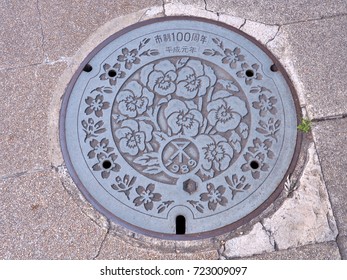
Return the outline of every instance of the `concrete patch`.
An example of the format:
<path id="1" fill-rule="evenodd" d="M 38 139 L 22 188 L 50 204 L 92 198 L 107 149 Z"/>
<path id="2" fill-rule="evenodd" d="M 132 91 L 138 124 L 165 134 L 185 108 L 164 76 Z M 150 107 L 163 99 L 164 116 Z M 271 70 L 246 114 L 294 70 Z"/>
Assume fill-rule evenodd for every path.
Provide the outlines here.
<path id="1" fill-rule="evenodd" d="M 176 16 L 174 15 L 202 17 L 211 19 L 215 20 L 219 20 L 217 14 L 198 7 L 194 5 L 184 5 L 177 3 L 169 3 L 164 5 L 165 13 L 166 16 Z"/>
<path id="2" fill-rule="evenodd" d="M 337 235 L 337 229 L 324 183 L 317 154 L 313 143 L 308 150 L 308 160 L 303 172 L 302 176 L 297 184 L 299 184 L 298 190 L 294 192 L 292 197 L 288 197 L 280 208 L 270 218 L 265 218 L 262 223 L 258 223 L 254 226 L 252 231 L 244 235 L 227 241 L 225 247 L 224 256 L 230 258 L 241 256 L 247 256 L 291 248 L 309 244 L 330 241 L 335 239 Z"/>

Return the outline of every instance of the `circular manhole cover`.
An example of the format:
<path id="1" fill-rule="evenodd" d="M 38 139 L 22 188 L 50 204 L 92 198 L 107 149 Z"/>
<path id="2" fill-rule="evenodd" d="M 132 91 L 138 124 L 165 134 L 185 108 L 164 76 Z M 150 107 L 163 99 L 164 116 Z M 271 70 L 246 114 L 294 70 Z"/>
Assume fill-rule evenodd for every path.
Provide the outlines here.
<path id="1" fill-rule="evenodd" d="M 253 39 L 235 29 L 219 23 L 201 19 L 181 17 L 152 20 L 134 25 L 110 37 L 89 55 L 72 80 L 66 92 L 61 112 L 60 128 L 63 153 L 70 173 L 80 189 L 93 205 L 106 216 L 134 230 L 157 237 L 179 239 L 193 239 L 221 234 L 246 222 L 259 213 L 280 193 L 281 184 L 291 164 L 297 141 L 297 114 L 291 87 L 282 68 L 272 55 Z"/>

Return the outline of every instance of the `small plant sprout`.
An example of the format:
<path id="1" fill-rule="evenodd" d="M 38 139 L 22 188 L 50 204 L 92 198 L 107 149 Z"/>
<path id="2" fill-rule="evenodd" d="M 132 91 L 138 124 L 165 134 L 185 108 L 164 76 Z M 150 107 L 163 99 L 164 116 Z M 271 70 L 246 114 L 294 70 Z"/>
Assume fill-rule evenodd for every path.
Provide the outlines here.
<path id="1" fill-rule="evenodd" d="M 292 181 L 292 179 L 290 175 L 288 175 L 286 179 L 286 182 L 284 184 L 284 188 L 287 195 L 287 197 L 291 197 L 293 193 L 298 187 L 298 185 L 296 183 Z"/>
<path id="2" fill-rule="evenodd" d="M 311 131 L 311 124 L 312 124 L 310 120 L 307 118 L 303 118 L 300 124 L 297 126 L 298 130 L 304 133 L 307 133 Z"/>

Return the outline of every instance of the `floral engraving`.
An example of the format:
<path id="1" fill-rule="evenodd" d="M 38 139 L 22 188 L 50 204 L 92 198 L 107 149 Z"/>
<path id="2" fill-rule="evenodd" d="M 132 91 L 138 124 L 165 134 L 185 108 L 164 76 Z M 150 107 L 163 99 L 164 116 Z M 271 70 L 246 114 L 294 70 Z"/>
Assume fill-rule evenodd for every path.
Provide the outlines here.
<path id="1" fill-rule="evenodd" d="M 208 208 L 213 211 L 215 211 L 218 205 L 225 206 L 228 202 L 227 198 L 223 195 L 225 192 L 226 188 L 223 186 L 218 186 L 216 189 L 215 187 L 212 183 L 208 183 L 206 189 L 207 187 L 207 192 L 200 195 L 200 200 L 204 202 L 208 202 Z"/>
<path id="2" fill-rule="evenodd" d="M 152 126 L 142 121 L 138 122 L 134 120 L 126 120 L 122 123 L 122 127 L 116 131 L 116 136 L 119 140 L 120 149 L 125 153 L 132 155 L 137 155 L 140 151 L 144 151 L 148 142 L 152 139 L 152 130 L 153 130 Z"/>
<path id="3" fill-rule="evenodd" d="M 196 60 L 189 60 L 187 64 L 178 71 L 177 84 L 177 93 L 176 91 L 177 96 L 189 99 L 195 98 L 197 96 L 201 97 L 207 93 L 207 89 L 210 85 L 213 86 L 216 80 L 215 75 L 211 67 L 207 65 L 203 65 L 200 61 Z"/>
<path id="4" fill-rule="evenodd" d="M 241 54 L 241 50 L 238 46 L 232 49 L 226 48 L 224 46 L 223 40 L 222 42 L 219 38 L 213 38 L 213 41 L 216 45 L 222 52 L 222 54 L 220 51 L 213 49 L 205 49 L 203 53 L 204 55 L 211 56 L 222 56 L 221 61 L 224 64 L 229 64 L 230 68 L 234 69 L 237 68 L 238 62 L 241 62 L 245 60 L 245 56 Z"/>
<path id="5" fill-rule="evenodd" d="M 219 77 L 218 73 L 225 70 L 220 70 L 214 65 L 201 60 L 184 57 L 166 59 L 145 65 L 128 78 L 116 96 L 112 110 L 113 126 L 113 132 L 118 149 L 137 170 L 147 175 L 161 174 L 151 178 L 174 183 L 181 174 L 194 173 L 202 179 L 206 180 L 223 172 L 232 164 L 234 157 L 241 152 L 241 147 L 245 145 L 248 135 L 249 125 L 247 119 L 249 111 L 244 95 L 234 78 L 225 73 Z"/>
<path id="6" fill-rule="evenodd" d="M 228 176 L 225 177 L 226 183 L 227 181 L 228 186 L 232 193 L 232 199 L 234 199 L 235 195 L 240 192 L 243 192 L 247 190 L 251 187 L 251 185 L 246 183 L 246 179 L 245 176 L 241 176 L 240 179 L 235 173 L 232 177 L 232 179 Z"/>
<path id="7" fill-rule="evenodd" d="M 248 148 L 249 153 L 248 151 L 244 156 L 245 161 L 246 159 L 246 163 L 241 166 L 242 171 L 246 172 L 251 171 L 253 178 L 258 179 L 260 178 L 260 171 L 268 171 L 269 169 L 269 165 L 265 162 L 266 158 L 270 159 L 274 159 L 274 154 L 272 150 L 270 150 L 271 146 L 272 146 L 272 142 L 268 139 L 262 142 L 259 138 L 257 138 L 253 140 L 253 147 Z"/>
<path id="8" fill-rule="evenodd" d="M 186 201 L 199 212 L 202 213 L 204 212 L 204 208 L 203 204 L 200 203 L 200 201 L 188 200 Z"/>
<path id="9" fill-rule="evenodd" d="M 84 141 L 85 143 L 86 141 L 86 140 L 92 137 L 96 137 L 99 134 L 101 134 L 105 132 L 106 130 L 107 129 L 102 126 L 104 126 L 104 122 L 100 120 L 101 121 L 96 122 L 91 118 L 86 119 L 88 120 L 83 120 L 82 123 L 83 131 L 84 131 L 86 135 Z"/>
<path id="10" fill-rule="evenodd" d="M 155 202 L 161 201 L 161 194 L 157 193 L 154 193 L 155 185 L 153 184 L 149 184 L 146 188 L 146 189 L 142 186 L 140 186 L 136 188 L 136 192 L 139 196 L 135 198 L 133 202 L 135 206 L 139 206 L 143 205 L 146 211 L 152 210 Z"/>
<path id="11" fill-rule="evenodd" d="M 87 156 L 91 159 L 92 158 L 96 158 L 94 157 L 98 154 L 104 154 L 104 155 L 108 154 L 114 150 L 114 148 L 108 147 L 109 143 L 109 140 L 105 138 L 104 138 L 99 142 L 98 140 L 94 139 L 91 142 L 90 140 L 90 145 L 93 149 L 89 152 Z"/>
<path id="12" fill-rule="evenodd" d="M 159 205 L 157 208 L 158 211 L 156 212 L 159 214 L 163 212 L 170 207 L 170 205 L 174 203 L 174 201 L 170 200 L 166 201 L 164 201 L 160 204 Z"/>
<path id="13" fill-rule="evenodd" d="M 259 68 L 259 66 L 260 65 L 256 64 L 251 65 L 251 67 L 246 63 L 242 63 L 241 66 L 242 70 L 236 73 L 239 78 L 244 78 L 245 80 L 246 85 L 251 85 L 254 79 L 255 80 L 262 80 L 263 76 L 258 72 Z"/>
<path id="14" fill-rule="evenodd" d="M 207 105 L 207 108 L 209 112 L 208 117 L 209 122 L 213 125 L 218 132 L 224 132 L 235 129 L 240 123 L 242 118 L 248 113 L 246 106 L 244 101 L 237 97 L 233 96 L 224 91 L 219 91 L 212 97 L 212 102 Z"/>
<path id="15" fill-rule="evenodd" d="M 208 174 L 212 177 L 216 171 L 222 171 L 226 170 L 229 166 L 233 155 L 233 150 L 228 143 L 226 139 L 219 135 L 210 136 L 208 135 L 201 135 L 196 139 L 200 144 L 201 149 L 200 153 L 202 156 L 202 166 L 203 172 Z"/>
<path id="16" fill-rule="evenodd" d="M 266 116 L 268 112 L 274 115 L 277 113 L 277 110 L 275 106 L 273 105 L 277 103 L 277 99 L 274 97 L 273 96 L 269 98 L 266 95 L 262 94 L 259 97 L 259 102 L 253 102 L 253 106 L 254 108 L 259 110 L 259 115 L 262 117 Z"/>
<path id="17" fill-rule="evenodd" d="M 133 64 L 139 64 L 140 62 L 140 60 L 138 56 L 138 50 L 136 49 L 132 49 L 130 52 L 128 48 L 123 48 L 122 50 L 122 54 L 118 56 L 118 58 L 117 60 L 121 62 L 124 62 L 125 66 L 125 68 L 129 70 L 132 68 Z"/>
<path id="18" fill-rule="evenodd" d="M 189 136 L 195 136 L 199 133 L 199 129 L 201 126 L 203 121 L 203 117 L 201 113 L 195 107 L 191 108 L 187 107 L 191 104 L 187 104 L 179 100 L 175 99 L 170 101 L 169 102 L 167 107 L 164 112 L 166 118 L 169 126 L 173 134 L 177 134 L 182 133 Z"/>
<path id="19" fill-rule="evenodd" d="M 176 83 L 175 83 L 177 76 L 176 70 L 174 65 L 168 60 L 164 60 L 155 65 L 151 64 L 144 67 L 141 72 L 142 83 L 148 87 L 153 92 L 163 96 L 169 95 L 175 92 L 176 88 Z"/>
<path id="20" fill-rule="evenodd" d="M 277 141 L 277 134 L 279 133 L 281 121 L 280 120 L 276 120 L 273 118 L 269 118 L 266 122 L 262 120 L 259 121 L 259 127 L 256 128 L 256 131 L 262 134 L 266 137 L 271 137 Z"/>
<path id="21" fill-rule="evenodd" d="M 119 110 L 123 115 L 131 117 L 135 117 L 144 113 L 153 103 L 154 94 L 147 89 L 143 87 L 136 81 L 132 81 L 121 91 L 117 94 L 116 100 L 119 104 Z"/>
<path id="22" fill-rule="evenodd" d="M 85 109 L 85 113 L 88 115 L 92 114 L 93 112 L 98 117 L 102 117 L 103 115 L 103 110 L 109 108 L 110 104 L 107 102 L 102 102 L 104 101 L 104 97 L 102 95 L 98 94 L 95 98 L 89 96 L 85 101 L 89 106 Z"/>
<path id="23" fill-rule="evenodd" d="M 111 185 L 112 189 L 113 189 L 121 193 L 124 193 L 129 201 L 130 199 L 130 191 L 131 191 L 136 180 L 136 177 L 131 177 L 127 174 L 122 177 L 118 176 L 116 178 L 116 183 Z"/>
<path id="24" fill-rule="evenodd" d="M 102 171 L 101 174 L 102 178 L 106 179 L 110 176 L 110 172 L 113 171 L 114 172 L 118 172 L 120 169 L 121 168 L 119 164 L 115 162 L 118 156 L 113 153 L 114 154 L 107 155 L 103 153 L 99 153 L 101 154 L 97 154 L 97 158 L 98 162 L 94 165 L 92 167 L 94 171 Z"/>
<path id="25" fill-rule="evenodd" d="M 118 79 L 124 78 L 125 76 L 125 72 L 120 70 L 121 65 L 118 63 L 117 63 L 112 67 L 108 64 L 107 63 L 103 65 L 103 70 L 104 68 L 105 73 L 101 74 L 100 77 L 101 80 L 109 80 L 110 85 L 116 85 Z"/>

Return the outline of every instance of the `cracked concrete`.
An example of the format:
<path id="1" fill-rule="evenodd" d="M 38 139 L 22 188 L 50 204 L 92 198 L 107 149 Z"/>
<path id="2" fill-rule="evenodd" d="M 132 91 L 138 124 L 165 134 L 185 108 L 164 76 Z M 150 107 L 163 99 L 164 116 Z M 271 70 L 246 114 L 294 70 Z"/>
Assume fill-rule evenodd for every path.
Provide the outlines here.
<path id="1" fill-rule="evenodd" d="M 254 225 L 251 232 L 227 241 L 225 247 L 224 257 L 229 258 L 242 257 L 288 249 L 310 244 L 326 242 L 336 240 L 337 232 L 336 224 L 332 212 L 330 203 L 321 172 L 317 154 L 313 143 L 308 150 L 308 157 L 307 162 L 301 177 L 298 182 L 299 186 L 290 198 L 286 199 L 278 210 L 273 215 Z M 251 242 L 252 246 L 245 246 Z"/>

